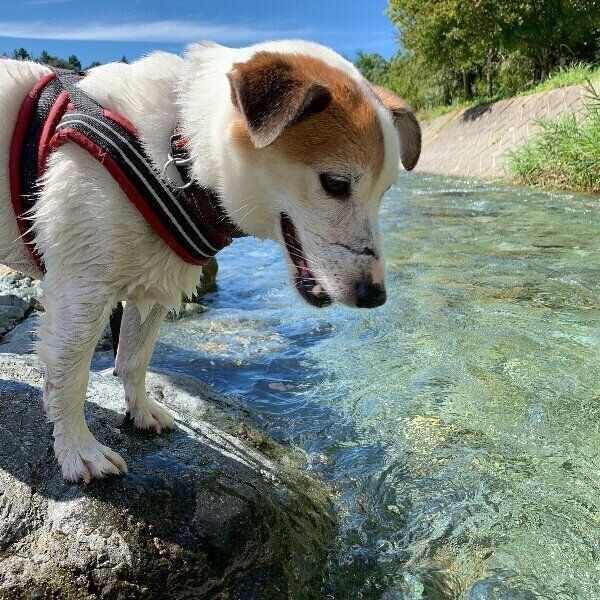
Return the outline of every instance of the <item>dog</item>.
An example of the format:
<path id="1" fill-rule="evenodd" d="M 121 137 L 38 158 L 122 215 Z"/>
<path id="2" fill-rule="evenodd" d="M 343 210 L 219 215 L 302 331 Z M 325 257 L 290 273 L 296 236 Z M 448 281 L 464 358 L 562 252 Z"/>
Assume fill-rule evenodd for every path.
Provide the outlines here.
<path id="1" fill-rule="evenodd" d="M 178 126 L 188 140 L 191 158 L 190 173 L 194 180 L 216 192 L 225 213 L 244 234 L 278 241 L 284 248 L 291 282 L 305 301 L 317 307 L 334 302 L 371 309 L 386 301 L 383 246 L 377 217 L 382 196 L 399 175 L 400 161 L 408 171 L 414 167 L 420 154 L 421 137 L 418 122 L 405 102 L 390 91 L 367 83 L 355 66 L 325 46 L 303 41 L 277 41 L 236 49 L 209 43 L 190 45 L 184 57 L 156 52 L 131 64 L 113 63 L 91 69 L 77 84 L 90 98 L 133 123 L 149 158 L 160 173 L 169 151 L 169 139 Z M 114 373 L 123 380 L 127 411 L 135 427 L 158 432 L 174 428 L 173 415 L 146 395 L 145 376 L 161 322 L 168 311 L 179 306 L 182 293 L 191 295 L 201 276 L 201 267 L 182 260 L 150 227 L 103 165 L 74 144 L 64 144 L 50 154 L 32 216 L 35 247 L 47 268 L 43 275 L 22 239 L 11 201 L 9 161 L 11 139 L 22 101 L 38 80 L 49 73 L 48 66 L 4 59 L 0 63 L 0 263 L 41 279 L 43 313 L 39 330 L 38 355 L 46 367 L 42 404 L 53 429 L 55 454 L 66 481 L 83 482 L 128 471 L 124 458 L 95 439 L 85 422 L 84 407 L 91 359 L 97 342 L 117 301 L 126 300 Z"/>

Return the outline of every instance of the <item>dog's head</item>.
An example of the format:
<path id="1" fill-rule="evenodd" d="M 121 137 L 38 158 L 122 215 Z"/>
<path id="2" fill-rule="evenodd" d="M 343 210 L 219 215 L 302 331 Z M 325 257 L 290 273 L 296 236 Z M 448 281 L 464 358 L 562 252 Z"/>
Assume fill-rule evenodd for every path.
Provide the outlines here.
<path id="1" fill-rule="evenodd" d="M 291 278 L 300 295 L 313 306 L 325 306 L 334 301 L 357 307 L 380 306 L 386 300 L 384 259 L 378 216 L 382 195 L 398 177 L 399 157 L 407 170 L 414 168 L 420 153 L 420 129 L 415 117 L 403 101 L 390 91 L 370 85 L 352 65 L 334 53 L 323 48 L 309 53 L 263 50 L 255 52 L 247 61 L 234 63 L 228 74 L 233 110 L 229 133 L 232 151 L 229 166 L 230 176 L 224 184 L 228 198 L 238 198 L 230 216 L 248 234 L 277 240 L 284 246 Z"/>

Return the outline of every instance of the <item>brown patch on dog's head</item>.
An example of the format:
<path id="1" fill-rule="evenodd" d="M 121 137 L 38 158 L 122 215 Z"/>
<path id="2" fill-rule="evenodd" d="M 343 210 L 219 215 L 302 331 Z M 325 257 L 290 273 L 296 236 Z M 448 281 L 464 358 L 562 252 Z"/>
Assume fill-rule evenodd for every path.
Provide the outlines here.
<path id="1" fill-rule="evenodd" d="M 373 86 L 373 90 L 381 102 L 390 112 L 399 137 L 401 148 L 401 161 L 406 170 L 410 171 L 416 166 L 421 152 L 421 131 L 419 123 L 407 103 L 393 92 L 385 88 L 378 86 Z"/>
<path id="2" fill-rule="evenodd" d="M 232 126 L 231 134 L 234 142 L 248 150 L 273 145 L 292 161 L 314 166 L 325 165 L 329 168 L 333 159 L 336 164 L 359 165 L 369 169 L 376 178 L 382 168 L 384 160 L 384 139 L 374 102 L 349 75 L 321 60 L 304 55 L 258 52 L 248 62 L 235 64 L 229 75 L 233 105 L 242 113 Z"/>

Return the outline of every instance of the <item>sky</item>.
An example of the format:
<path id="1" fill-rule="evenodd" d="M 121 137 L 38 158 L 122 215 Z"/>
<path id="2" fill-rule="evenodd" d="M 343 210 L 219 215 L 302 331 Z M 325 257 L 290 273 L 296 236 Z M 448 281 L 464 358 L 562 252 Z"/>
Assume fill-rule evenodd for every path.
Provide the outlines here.
<path id="1" fill-rule="evenodd" d="M 309 39 L 329 46 L 351 59 L 357 50 L 380 53 L 387 58 L 397 51 L 393 27 L 385 13 L 387 0 L 208 0 L 94 0 L 0 0 L 0 52 L 11 54 L 15 48 L 24 47 L 36 57 L 42 50 L 63 57 L 76 53 L 84 67 L 96 60 L 103 62 L 119 60 L 124 54 L 130 61 L 155 49 L 181 53 L 188 43 L 207 39 L 231 46 L 242 46 L 270 39 L 295 38 Z"/>

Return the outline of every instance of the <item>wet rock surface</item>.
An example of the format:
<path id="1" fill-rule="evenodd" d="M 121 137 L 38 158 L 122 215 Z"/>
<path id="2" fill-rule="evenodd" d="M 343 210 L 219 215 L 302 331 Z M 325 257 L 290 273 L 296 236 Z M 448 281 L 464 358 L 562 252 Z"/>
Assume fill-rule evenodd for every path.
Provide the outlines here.
<path id="1" fill-rule="evenodd" d="M 208 311 L 209 308 L 199 303 L 193 302 L 182 302 L 182 303 L 178 312 L 174 312 L 172 311 L 167 314 L 166 321 L 176 321 L 185 318 L 198 315 Z"/>
<path id="2" fill-rule="evenodd" d="M 157 436 L 137 431 L 126 420 L 121 382 L 108 370 L 91 374 L 86 411 L 89 427 L 98 439 L 123 455 L 130 467 L 127 476 L 81 485 L 65 484 L 53 457 L 50 425 L 46 423 L 41 406 L 43 368 L 33 355 L 0 354 L 0 598 L 263 598 L 321 598 L 322 579 L 334 525 L 327 488 L 297 469 L 304 462 L 302 453 L 280 445 L 250 425 L 247 415 L 232 401 L 196 379 L 167 372 L 151 373 L 148 380 L 151 397 L 164 403 L 176 416 L 175 431 Z"/>

